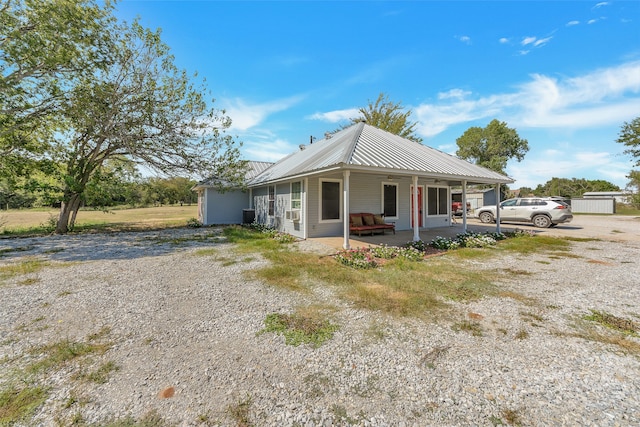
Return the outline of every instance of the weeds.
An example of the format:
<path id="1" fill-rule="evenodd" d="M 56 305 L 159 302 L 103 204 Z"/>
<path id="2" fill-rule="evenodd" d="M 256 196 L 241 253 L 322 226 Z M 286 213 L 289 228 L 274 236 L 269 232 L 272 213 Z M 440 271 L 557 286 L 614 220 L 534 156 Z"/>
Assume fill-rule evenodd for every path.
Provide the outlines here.
<path id="1" fill-rule="evenodd" d="M 451 327 L 455 332 L 462 331 L 470 332 L 474 336 L 479 336 L 477 337 L 483 336 L 483 331 L 481 326 L 479 322 L 470 321 L 465 320 L 456 323 Z"/>
<path id="2" fill-rule="evenodd" d="M 121 368 L 112 361 L 108 361 L 100 366 L 97 370 L 89 373 L 83 373 L 78 375 L 77 378 L 98 384 L 103 384 L 107 383 L 109 379 L 109 375 L 113 372 L 117 371 Z"/>
<path id="3" fill-rule="evenodd" d="M 340 328 L 327 320 L 320 310 L 314 309 L 301 309 L 291 315 L 279 313 L 274 313 L 267 315 L 264 322 L 265 328 L 258 333 L 273 332 L 283 335 L 287 345 L 297 346 L 301 344 L 308 344 L 316 348 L 320 346 L 325 342 L 332 338 L 334 333 Z"/>
<path id="4" fill-rule="evenodd" d="M 616 316 L 603 311 L 591 310 L 591 314 L 582 317 L 586 320 L 598 323 L 606 327 L 622 333 L 626 335 L 629 335 L 637 337 L 640 330 L 640 324 L 632 320 Z"/>
<path id="5" fill-rule="evenodd" d="M 252 404 L 252 398 L 249 394 L 242 400 L 240 400 L 234 404 L 228 406 L 226 411 L 229 415 L 236 423 L 237 427 L 249 427 L 253 425 L 250 420 L 250 412 Z"/>
<path id="6" fill-rule="evenodd" d="M 14 384 L 10 385 L 4 385 L 0 392 L 0 425 L 5 426 L 13 425 L 19 422 L 28 420 L 35 412 L 48 398 L 48 391 L 44 387 L 38 386 L 27 386 L 19 387 Z"/>
<path id="7" fill-rule="evenodd" d="M 29 257 L 18 263 L 14 263 L 2 266 L 0 266 L 0 281 L 23 275 L 32 274 L 39 272 L 45 267 L 51 264 L 48 262 L 37 258 Z"/>

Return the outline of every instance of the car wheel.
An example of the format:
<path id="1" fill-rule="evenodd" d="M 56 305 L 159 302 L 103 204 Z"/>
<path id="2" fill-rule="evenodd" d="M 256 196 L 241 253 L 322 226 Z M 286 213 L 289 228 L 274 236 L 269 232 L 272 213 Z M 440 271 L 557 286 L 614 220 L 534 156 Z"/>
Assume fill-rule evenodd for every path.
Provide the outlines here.
<path id="1" fill-rule="evenodd" d="M 537 215 L 532 218 L 532 220 L 533 224 L 537 227 L 542 228 L 547 228 L 552 224 L 550 218 L 545 215 Z"/>
<path id="2" fill-rule="evenodd" d="M 482 212 L 479 216 L 480 221 L 483 223 L 490 223 L 494 222 L 494 220 L 493 215 L 489 212 Z"/>

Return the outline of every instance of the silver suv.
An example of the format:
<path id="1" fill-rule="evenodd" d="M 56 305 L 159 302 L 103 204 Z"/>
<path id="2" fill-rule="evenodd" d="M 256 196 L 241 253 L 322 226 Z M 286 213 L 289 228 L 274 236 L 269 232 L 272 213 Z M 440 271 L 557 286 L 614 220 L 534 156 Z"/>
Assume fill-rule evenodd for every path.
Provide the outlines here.
<path id="1" fill-rule="evenodd" d="M 573 217 L 570 206 L 556 198 L 516 198 L 506 200 L 500 203 L 500 222 L 527 222 L 541 228 L 553 227 L 560 223 L 570 222 Z M 491 223 L 496 221 L 496 206 L 487 205 L 477 209 L 475 215 L 484 223 Z"/>

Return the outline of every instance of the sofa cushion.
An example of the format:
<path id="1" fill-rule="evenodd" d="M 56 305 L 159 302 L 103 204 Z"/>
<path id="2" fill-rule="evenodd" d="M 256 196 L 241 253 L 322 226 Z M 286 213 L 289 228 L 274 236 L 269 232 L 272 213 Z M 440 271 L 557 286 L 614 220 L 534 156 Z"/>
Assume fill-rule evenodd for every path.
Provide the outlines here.
<path id="1" fill-rule="evenodd" d="M 358 227 L 363 225 L 362 218 L 360 215 L 350 215 L 351 225 L 354 226 Z"/>
<path id="2" fill-rule="evenodd" d="M 363 215 L 362 217 L 364 221 L 364 224 L 368 226 L 371 226 L 375 224 L 374 217 L 373 215 Z"/>
<path id="3" fill-rule="evenodd" d="M 377 225 L 382 225 L 386 224 L 383 217 L 380 215 L 375 215 L 374 218 L 374 223 Z"/>

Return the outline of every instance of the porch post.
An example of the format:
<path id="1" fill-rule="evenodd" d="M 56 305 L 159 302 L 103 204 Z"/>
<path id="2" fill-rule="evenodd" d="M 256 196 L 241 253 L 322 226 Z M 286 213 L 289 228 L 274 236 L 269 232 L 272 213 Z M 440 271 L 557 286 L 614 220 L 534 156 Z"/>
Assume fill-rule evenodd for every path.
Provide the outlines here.
<path id="1" fill-rule="evenodd" d="M 466 205 L 467 207 L 466 195 L 466 191 L 467 181 L 463 179 L 462 184 L 462 198 L 463 220 L 463 232 L 466 233 L 467 231 L 467 212 Z"/>
<path id="2" fill-rule="evenodd" d="M 343 207 L 344 211 L 343 216 L 343 237 L 344 235 L 343 248 L 346 250 L 350 249 L 349 232 L 349 213 L 350 209 L 349 204 L 349 185 L 350 171 L 345 169 L 344 173 L 343 196 Z"/>
<path id="3" fill-rule="evenodd" d="M 249 209 L 253 209 L 253 203 L 252 188 L 249 188 Z"/>
<path id="4" fill-rule="evenodd" d="M 500 227 L 500 204 L 501 200 L 500 191 L 500 184 L 498 183 L 495 188 L 496 194 L 496 232 L 499 233 L 501 232 Z"/>
<path id="5" fill-rule="evenodd" d="M 420 241 L 419 230 L 419 219 L 418 214 L 419 216 L 418 195 L 418 176 L 413 176 L 413 192 L 412 196 L 413 200 L 413 213 L 412 211 L 413 219 L 413 230 L 414 232 L 413 237 L 413 241 Z"/>

